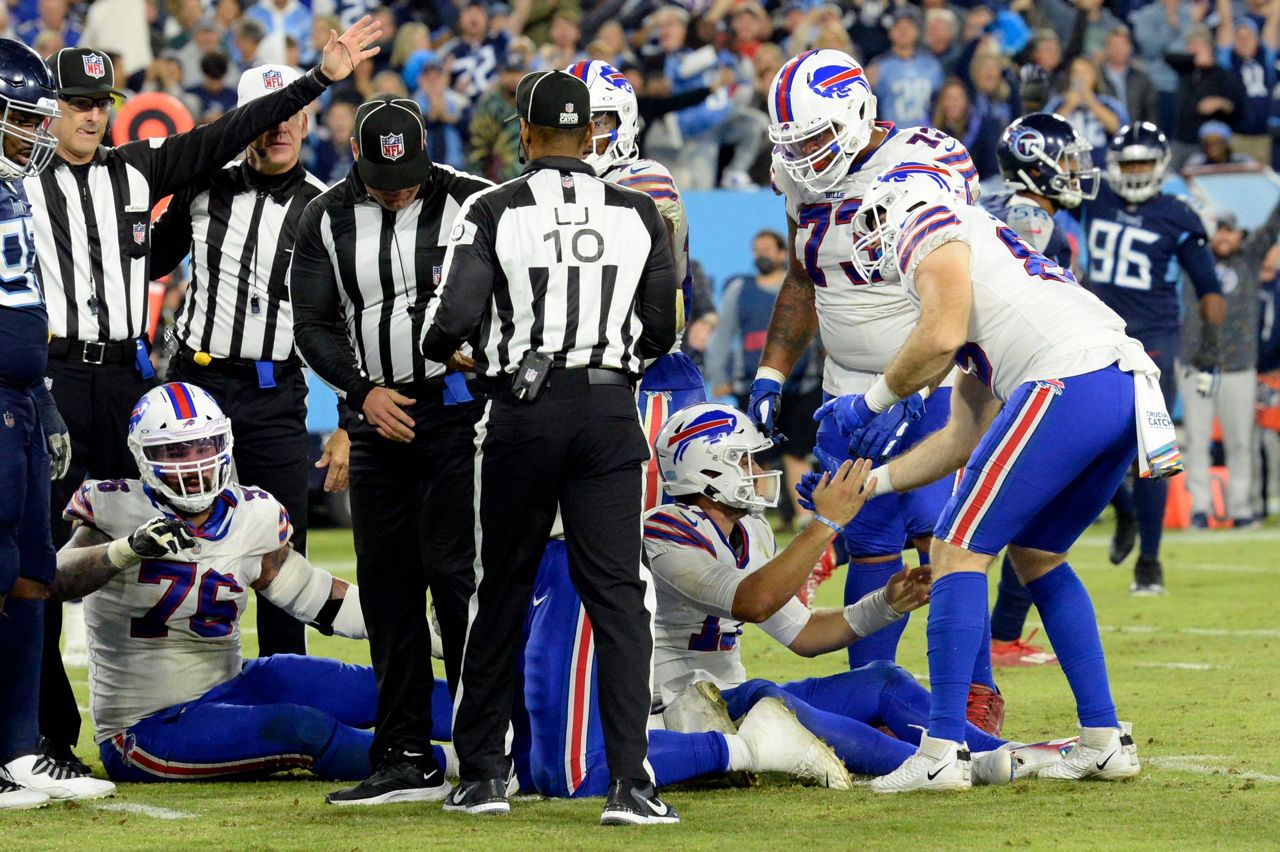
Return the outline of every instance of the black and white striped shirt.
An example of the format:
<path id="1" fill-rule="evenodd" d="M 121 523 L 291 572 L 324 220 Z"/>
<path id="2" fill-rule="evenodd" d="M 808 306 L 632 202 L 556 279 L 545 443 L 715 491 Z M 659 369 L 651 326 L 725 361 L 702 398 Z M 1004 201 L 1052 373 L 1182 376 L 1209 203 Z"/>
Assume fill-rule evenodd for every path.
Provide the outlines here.
<path id="1" fill-rule="evenodd" d="M 653 200 L 646 195 L 599 179 L 591 168 L 576 158 L 548 157 L 532 162 L 521 176 L 473 197 L 452 229 L 440 295 L 429 308 L 422 349 L 429 359 L 449 354 L 463 341 L 472 343 L 478 372 L 491 378 L 514 372 L 526 351 L 552 355 L 555 367 L 595 367 L 640 374 L 645 359 L 665 354 L 674 343 L 676 280 L 667 230 Z"/>
<path id="2" fill-rule="evenodd" d="M 467 198 L 491 183 L 434 163 L 417 197 L 405 210 L 389 211 L 369 197 L 354 165 L 347 178 L 312 201 L 300 221 L 290 275 L 295 337 L 300 354 L 322 379 L 345 394 L 351 409 L 359 411 L 368 392 L 376 385 L 403 385 L 443 375 L 446 355 L 434 361 L 425 359 L 417 346 L 427 306 L 439 284 L 451 224 Z M 345 325 L 345 339 L 337 321 Z"/>
<path id="3" fill-rule="evenodd" d="M 262 175 L 243 162 L 227 166 L 216 174 L 177 193 L 153 229 L 152 275 L 161 276 L 171 271 L 190 249 L 192 264 L 190 283 L 177 316 L 174 333 L 181 346 L 219 358 L 259 361 L 284 361 L 294 353 L 293 314 L 288 291 L 288 274 L 298 223 L 309 202 L 326 190 L 326 185 L 299 165 L 280 175 Z"/>
<path id="4" fill-rule="evenodd" d="M 293 115 L 322 93 L 327 82 L 314 70 L 287 87 L 230 112 L 214 122 L 171 137 L 130 143 L 114 148 L 101 145 L 90 163 L 74 165 L 57 156 L 43 174 L 23 181 L 34 212 L 37 270 L 48 303 L 50 333 L 54 337 L 91 341 L 125 340 L 142 336 L 148 330 L 149 255 L 151 251 L 150 216 L 154 203 L 190 182 L 221 168 L 262 132 Z"/>

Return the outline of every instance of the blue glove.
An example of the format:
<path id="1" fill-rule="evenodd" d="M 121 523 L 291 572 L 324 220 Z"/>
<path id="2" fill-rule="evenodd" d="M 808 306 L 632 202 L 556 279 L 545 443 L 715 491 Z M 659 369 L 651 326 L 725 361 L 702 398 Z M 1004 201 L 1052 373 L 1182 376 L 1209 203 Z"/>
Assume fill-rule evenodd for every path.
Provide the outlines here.
<path id="1" fill-rule="evenodd" d="M 890 456 L 905 443 L 902 439 L 909 426 L 920 419 L 924 412 L 924 401 L 917 392 L 898 402 L 874 418 L 868 426 L 855 432 L 850 443 L 851 455 L 876 461 Z"/>
<path id="2" fill-rule="evenodd" d="M 811 471 L 804 474 L 795 486 L 799 505 L 807 511 L 817 511 L 813 502 L 813 492 L 822 479 L 824 473 Z"/>
<path id="3" fill-rule="evenodd" d="M 818 408 L 813 415 L 815 421 L 820 422 L 831 415 L 841 434 L 850 438 L 858 431 L 870 425 L 877 415 L 867 405 L 863 394 L 849 394 L 831 399 Z"/>
<path id="4" fill-rule="evenodd" d="M 776 380 L 765 378 L 756 378 L 751 385 L 747 413 L 766 436 L 772 437 L 774 432 L 774 419 L 781 405 L 782 384 Z"/>

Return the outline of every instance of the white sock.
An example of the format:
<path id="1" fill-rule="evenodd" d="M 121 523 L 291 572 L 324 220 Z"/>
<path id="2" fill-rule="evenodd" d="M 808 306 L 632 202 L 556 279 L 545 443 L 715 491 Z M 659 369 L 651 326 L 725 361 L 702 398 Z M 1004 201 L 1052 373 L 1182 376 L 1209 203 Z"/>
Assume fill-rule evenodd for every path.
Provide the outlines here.
<path id="1" fill-rule="evenodd" d="M 747 770 L 754 769 L 754 759 L 751 751 L 747 743 L 740 735 L 723 735 L 728 749 L 728 771 Z"/>
<path id="2" fill-rule="evenodd" d="M 446 779 L 455 781 L 459 779 L 459 761 L 455 747 L 449 742 L 437 743 L 443 751 L 445 758 L 445 765 L 443 768 Z"/>

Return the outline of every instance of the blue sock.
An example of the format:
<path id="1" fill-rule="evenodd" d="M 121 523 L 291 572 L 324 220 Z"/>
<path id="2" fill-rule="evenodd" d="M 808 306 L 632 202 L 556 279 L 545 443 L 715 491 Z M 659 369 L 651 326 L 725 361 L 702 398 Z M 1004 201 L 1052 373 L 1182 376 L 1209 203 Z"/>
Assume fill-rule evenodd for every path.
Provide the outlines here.
<path id="1" fill-rule="evenodd" d="M 990 648 L 992 624 L 991 614 L 984 609 L 983 634 L 982 643 L 977 653 L 971 678 L 972 683 L 982 685 L 994 690 L 998 690 L 993 677 Z"/>
<path id="2" fill-rule="evenodd" d="M 1118 727 L 1117 715 L 1110 692 L 1104 656 L 1092 603 L 1087 591 L 1068 563 L 1064 563 L 1026 585 L 1040 614 L 1046 632 L 1075 696 L 1080 724 L 1086 727 Z"/>
<path id="3" fill-rule="evenodd" d="M 1021 637 L 1032 602 L 1031 597 L 1019 579 L 1007 554 L 1003 558 L 996 603 L 991 613 L 991 639 L 1003 642 L 1013 641 Z"/>
<path id="4" fill-rule="evenodd" d="M 1140 479 L 1135 482 L 1134 495 L 1137 511 L 1140 556 L 1155 559 L 1159 556 L 1168 491 L 1168 481 L 1164 479 Z"/>
<path id="5" fill-rule="evenodd" d="M 44 602 L 9 598 L 0 617 L 0 732 L 0 766 L 16 757 L 36 751 L 39 743 L 38 700 L 42 653 Z"/>
<path id="6" fill-rule="evenodd" d="M 897 668 L 891 672 L 886 672 L 885 683 L 880 696 L 880 721 L 902 741 L 918 746 L 922 729 L 928 721 L 931 707 L 931 694 L 903 669 Z M 1006 742 L 985 732 L 966 722 L 964 740 L 971 751 L 987 751 L 997 749 Z"/>
<path id="7" fill-rule="evenodd" d="M 726 772 L 729 766 L 729 756 L 728 747 L 723 734 L 716 732 L 694 733 L 682 733 L 663 730 L 651 730 L 648 734 L 648 758 L 654 773 L 656 784 L 660 787 L 707 775 L 717 775 Z"/>
<path id="8" fill-rule="evenodd" d="M 961 571 L 944 576 L 933 582 L 927 630 L 930 683 L 932 698 L 929 719 L 929 734 L 934 737 L 959 742 L 965 739 L 967 698 L 977 655 L 984 640 L 987 605 L 987 577 L 983 572 Z"/>
<path id="9" fill-rule="evenodd" d="M 908 622 L 908 616 L 897 621 L 856 642 L 847 649 L 850 670 L 855 669 L 872 662 L 882 660 L 894 661 L 899 640 Z M 900 556 L 893 560 L 881 563 L 862 564 L 852 561 L 848 564 L 844 599 L 846 605 L 854 603 L 867 594 L 883 587 L 891 577 L 903 569 L 903 560 Z"/>

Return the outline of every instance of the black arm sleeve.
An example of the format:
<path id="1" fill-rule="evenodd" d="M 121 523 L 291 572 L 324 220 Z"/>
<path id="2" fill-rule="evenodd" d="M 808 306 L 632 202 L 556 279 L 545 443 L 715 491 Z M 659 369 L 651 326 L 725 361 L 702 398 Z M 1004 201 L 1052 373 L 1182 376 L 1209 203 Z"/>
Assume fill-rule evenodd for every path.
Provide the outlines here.
<path id="1" fill-rule="evenodd" d="M 158 279 L 172 272 L 190 252 L 192 241 L 192 221 L 190 213 L 190 206 L 199 190 L 191 187 L 175 193 L 164 212 L 152 226 L 150 262 L 150 271 L 152 279 Z"/>
<path id="2" fill-rule="evenodd" d="M 230 111 L 215 121 L 163 140 L 145 140 L 129 143 L 117 149 L 120 156 L 148 172 L 154 200 L 168 195 L 182 186 L 219 169 L 243 150 L 260 134 L 297 113 L 321 94 L 330 82 L 318 67 L 278 92 L 259 98 L 244 106 Z"/>
<path id="3" fill-rule="evenodd" d="M 321 221 L 324 211 L 323 205 L 313 201 L 307 208 L 299 222 L 290 272 L 290 296 L 293 306 L 295 343 L 304 360 L 325 381 L 345 394 L 347 405 L 354 411 L 362 410 L 364 398 L 375 385 L 357 368 L 351 348 L 340 321 L 341 312 L 337 280 L 321 237 Z"/>
<path id="4" fill-rule="evenodd" d="M 644 202 L 638 205 L 637 209 L 650 235 L 651 246 L 637 291 L 637 311 L 642 324 L 642 332 L 637 349 L 642 358 L 657 357 L 669 351 L 675 341 L 676 310 L 675 299 L 680 286 L 676 279 L 669 238 L 662 218 L 652 200 L 645 196 Z"/>
<path id="5" fill-rule="evenodd" d="M 652 120 L 671 112 L 700 104 L 712 95 L 712 90 L 708 88 L 697 88 L 677 95 L 661 96 L 649 96 L 638 99 L 638 111 L 641 117 L 647 120 Z"/>
<path id="6" fill-rule="evenodd" d="M 424 330 L 421 345 L 424 358 L 443 363 L 477 330 L 492 295 L 495 283 L 503 275 L 494 251 L 495 218 L 486 196 L 471 198 L 455 222 L 443 266 L 441 287 L 428 309 L 428 322 Z"/>

